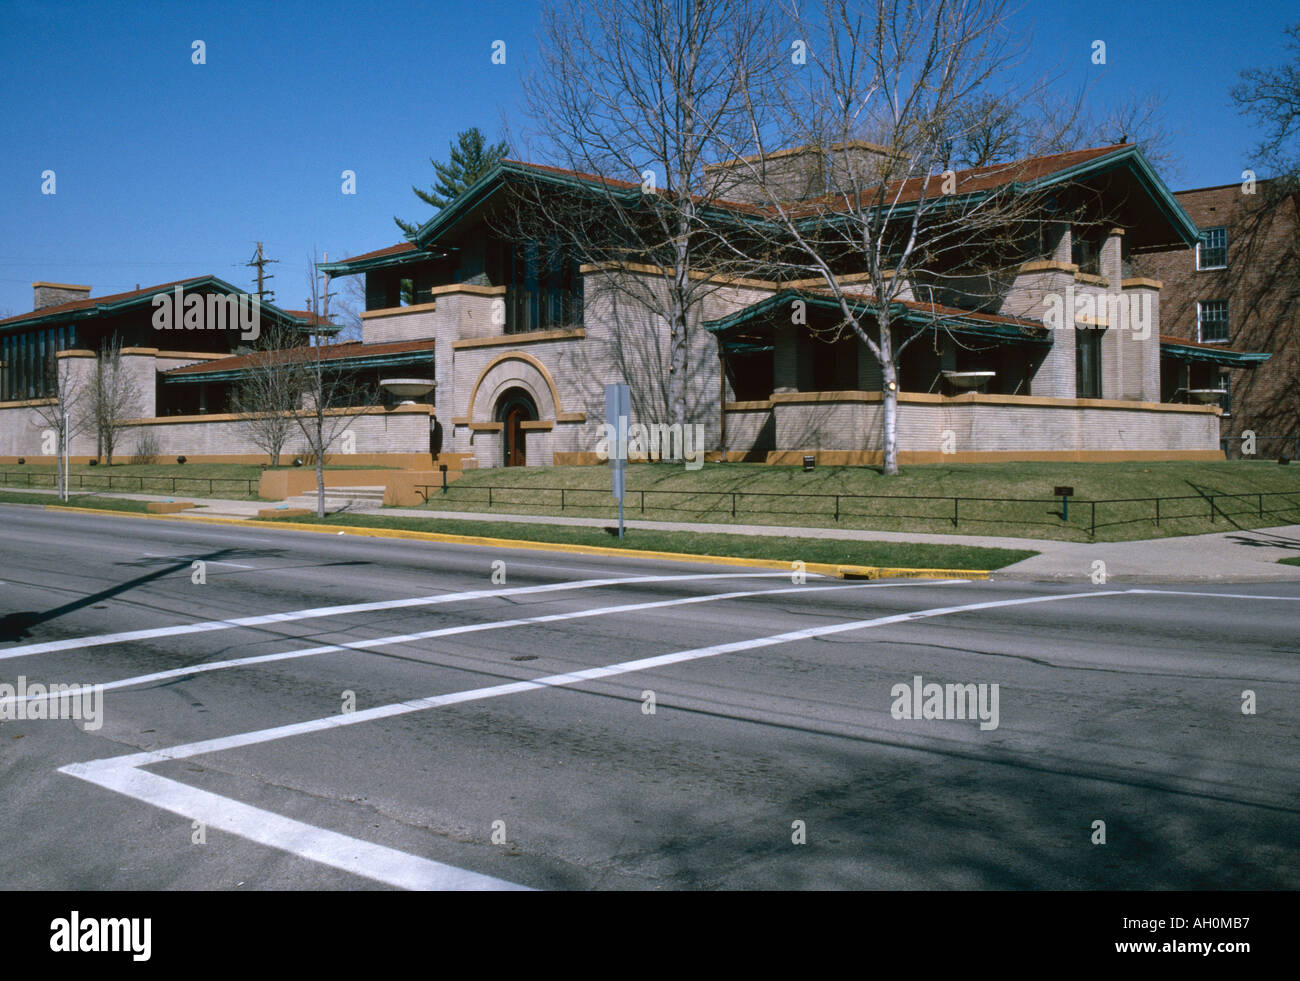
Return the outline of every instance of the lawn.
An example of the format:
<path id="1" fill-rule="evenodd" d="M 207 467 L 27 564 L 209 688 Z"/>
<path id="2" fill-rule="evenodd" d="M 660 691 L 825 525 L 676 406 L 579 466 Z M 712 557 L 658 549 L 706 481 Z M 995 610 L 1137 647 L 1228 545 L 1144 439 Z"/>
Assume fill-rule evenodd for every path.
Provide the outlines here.
<path id="1" fill-rule="evenodd" d="M 140 513 L 146 512 L 148 502 L 144 501 L 103 497 L 95 495 L 73 494 L 66 503 L 49 494 L 19 492 L 0 490 L 0 503 L 15 504 L 32 504 L 44 506 L 58 506 L 112 510 Z"/>
<path id="2" fill-rule="evenodd" d="M 555 526 L 446 519 L 409 518 L 372 513 L 338 513 L 322 519 L 311 516 L 286 519 L 266 519 L 281 523 L 322 524 L 344 527 L 368 527 L 530 541 L 719 556 L 848 565 L 985 570 L 993 570 L 1033 556 L 1038 552 L 959 545 L 942 545 L 720 534 L 703 534 L 629 529 L 621 542 L 611 530 L 591 527 Z"/>
<path id="3" fill-rule="evenodd" d="M 195 463 L 136 464 L 122 463 L 111 466 L 78 464 L 70 467 L 72 492 L 112 491 L 134 493 L 177 494 L 232 500 L 258 500 L 257 486 L 264 469 L 256 464 Z M 0 488 L 52 488 L 57 486 L 56 467 L 52 464 L 0 465 Z M 330 465 L 329 470 L 359 469 Z M 380 467 L 366 467 L 360 469 L 385 469 Z"/>
<path id="4" fill-rule="evenodd" d="M 908 466 L 892 479 L 866 467 L 819 467 L 814 471 L 757 464 L 708 464 L 694 472 L 673 464 L 635 465 L 628 467 L 626 517 L 665 520 L 788 525 L 1039 538 L 1073 541 L 1114 541 L 1186 535 L 1300 522 L 1300 466 L 1282 466 L 1274 462 L 1213 461 L 1209 462 L 963 464 Z M 608 467 L 549 467 L 469 471 L 443 494 L 434 490 L 428 509 L 610 518 L 616 516 Z M 1073 486 L 1068 523 L 1062 518 L 1061 500 L 1051 495 L 1057 485 Z M 1097 504 L 1095 536 L 1091 534 L 1093 502 L 1118 499 L 1147 500 Z M 1157 528 L 1155 497 L 1162 498 Z"/>

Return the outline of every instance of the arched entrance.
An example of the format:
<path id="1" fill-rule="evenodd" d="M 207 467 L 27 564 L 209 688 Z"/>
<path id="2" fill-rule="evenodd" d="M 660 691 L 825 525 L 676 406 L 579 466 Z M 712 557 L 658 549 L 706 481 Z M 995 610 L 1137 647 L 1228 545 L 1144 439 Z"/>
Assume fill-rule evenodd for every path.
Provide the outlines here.
<path id="1" fill-rule="evenodd" d="M 503 466 L 527 466 L 526 441 L 526 431 L 522 424 L 527 421 L 536 421 L 538 417 L 536 406 L 531 396 L 523 388 L 512 388 L 504 392 L 498 401 L 495 415 L 497 421 L 502 423 Z"/>

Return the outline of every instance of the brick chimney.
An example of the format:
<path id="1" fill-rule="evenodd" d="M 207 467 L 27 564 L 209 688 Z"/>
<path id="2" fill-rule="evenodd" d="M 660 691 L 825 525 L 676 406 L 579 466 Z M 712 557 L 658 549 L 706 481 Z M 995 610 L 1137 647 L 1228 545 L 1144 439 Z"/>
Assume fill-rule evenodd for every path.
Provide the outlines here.
<path id="1" fill-rule="evenodd" d="M 33 311 L 38 311 L 45 308 L 78 300 L 83 300 L 89 297 L 91 290 L 90 286 L 75 285 L 45 282 L 36 282 L 32 284 L 34 292 L 34 302 Z"/>

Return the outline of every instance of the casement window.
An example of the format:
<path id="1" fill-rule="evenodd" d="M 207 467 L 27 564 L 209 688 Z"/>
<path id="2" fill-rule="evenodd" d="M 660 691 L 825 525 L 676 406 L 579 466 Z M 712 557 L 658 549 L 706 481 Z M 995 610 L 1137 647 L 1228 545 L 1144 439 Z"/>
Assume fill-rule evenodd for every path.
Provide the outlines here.
<path id="1" fill-rule="evenodd" d="M 1203 229 L 1197 245 L 1197 270 L 1225 269 L 1227 265 L 1227 227 L 1220 226 Z"/>
<path id="2" fill-rule="evenodd" d="M 1073 231 L 1071 247 L 1071 261 L 1077 266 L 1079 271 L 1086 274 L 1098 275 L 1100 268 L 1100 243 L 1096 238 L 1096 233 L 1077 227 Z"/>
<path id="3" fill-rule="evenodd" d="M 1210 300 L 1197 302 L 1198 340 L 1203 343 L 1228 343 L 1229 337 L 1228 300 Z"/>
<path id="4" fill-rule="evenodd" d="M 1101 341 L 1104 330 L 1093 327 L 1077 327 L 1076 332 L 1076 398 L 1102 398 L 1101 374 Z"/>
<path id="5" fill-rule="evenodd" d="M 579 270 L 581 260 L 570 250 L 564 249 L 556 238 L 546 241 L 530 241 L 512 245 L 502 242 L 489 258 L 489 277 L 493 283 L 507 286 L 505 333 L 520 333 L 582 325 L 583 280 Z"/>

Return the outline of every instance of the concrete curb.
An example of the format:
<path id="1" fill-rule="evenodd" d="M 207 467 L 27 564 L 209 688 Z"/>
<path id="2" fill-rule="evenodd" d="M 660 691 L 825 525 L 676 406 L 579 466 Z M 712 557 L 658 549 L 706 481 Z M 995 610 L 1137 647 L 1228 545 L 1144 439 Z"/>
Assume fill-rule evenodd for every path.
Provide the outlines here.
<path id="1" fill-rule="evenodd" d="M 784 570 L 794 572 L 791 562 L 775 560 L 629 549 L 472 536 L 367 527 L 348 527 L 199 516 L 186 516 L 49 505 L 44 510 L 109 515 L 173 521 L 194 521 L 203 523 L 251 527 L 260 529 L 275 528 L 323 534 L 399 539 L 526 550 L 567 552 L 574 554 L 597 555 Z M 804 571 L 845 579 L 875 579 L 898 578 L 923 579 L 989 579 L 991 570 L 959 570 L 835 565 L 828 563 L 805 563 Z"/>

